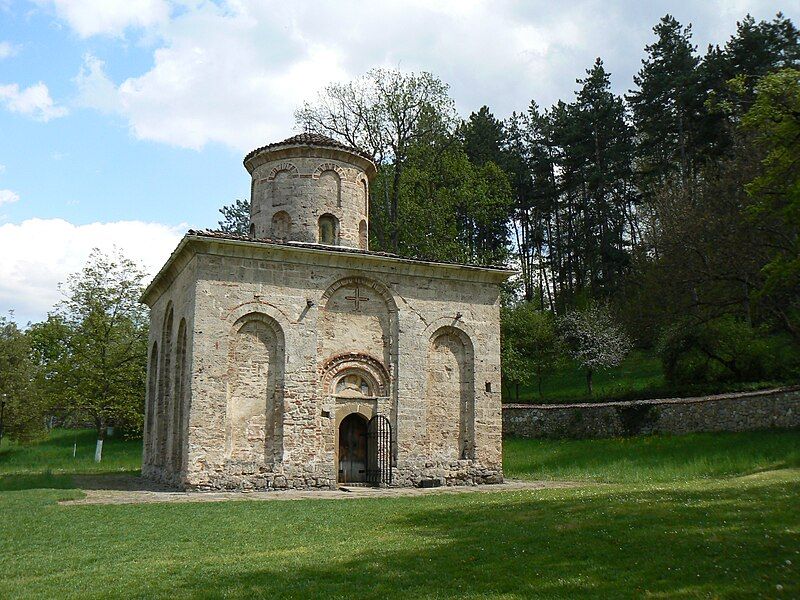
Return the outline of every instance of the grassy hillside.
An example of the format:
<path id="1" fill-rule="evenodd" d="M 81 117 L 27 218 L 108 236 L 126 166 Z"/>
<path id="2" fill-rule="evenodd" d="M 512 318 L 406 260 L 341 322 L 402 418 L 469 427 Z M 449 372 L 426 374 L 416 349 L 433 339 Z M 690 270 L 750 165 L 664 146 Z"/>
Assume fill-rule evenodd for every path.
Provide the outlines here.
<path id="1" fill-rule="evenodd" d="M 518 400 L 513 390 L 503 389 L 503 401 L 507 403 L 552 403 L 597 402 L 616 400 L 628 400 L 665 397 L 681 397 L 776 387 L 787 383 L 779 381 L 766 381 L 747 383 L 715 384 L 675 387 L 667 384 L 660 360 L 650 352 L 638 350 L 632 352 L 618 367 L 603 371 L 599 371 L 594 374 L 594 395 L 588 396 L 585 374 L 576 364 L 570 362 L 557 369 L 544 378 L 540 396 L 537 383 L 521 387 Z"/>

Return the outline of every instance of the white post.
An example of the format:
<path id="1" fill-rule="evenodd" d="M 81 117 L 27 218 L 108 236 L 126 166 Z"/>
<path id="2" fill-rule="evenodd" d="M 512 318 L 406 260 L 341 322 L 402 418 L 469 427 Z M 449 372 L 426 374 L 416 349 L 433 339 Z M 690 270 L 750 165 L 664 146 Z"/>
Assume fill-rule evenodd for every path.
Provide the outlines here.
<path id="1" fill-rule="evenodd" d="M 96 447 L 95 456 L 94 458 L 95 462 L 101 462 L 102 454 L 103 440 L 98 438 L 97 441 Z"/>

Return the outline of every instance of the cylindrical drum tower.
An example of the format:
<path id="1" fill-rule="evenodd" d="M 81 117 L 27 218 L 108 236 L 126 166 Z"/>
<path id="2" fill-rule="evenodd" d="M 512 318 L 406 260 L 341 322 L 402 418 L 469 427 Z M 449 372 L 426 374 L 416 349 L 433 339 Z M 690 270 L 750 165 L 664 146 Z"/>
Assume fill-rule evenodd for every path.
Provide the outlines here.
<path id="1" fill-rule="evenodd" d="M 269 239 L 279 241 L 293 241 L 343 246 L 368 250 L 369 184 L 376 171 L 374 163 L 362 152 L 320 134 L 305 133 L 256 149 L 245 157 L 244 164 L 251 176 L 251 205 L 250 236 L 257 239 Z"/>

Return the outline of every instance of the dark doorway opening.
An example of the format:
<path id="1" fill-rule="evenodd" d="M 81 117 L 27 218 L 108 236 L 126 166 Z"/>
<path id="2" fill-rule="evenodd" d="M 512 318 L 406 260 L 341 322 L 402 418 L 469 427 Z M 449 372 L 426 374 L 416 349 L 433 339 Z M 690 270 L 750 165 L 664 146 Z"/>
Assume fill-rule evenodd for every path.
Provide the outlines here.
<path id="1" fill-rule="evenodd" d="M 339 427 L 339 460 L 338 483 L 366 483 L 367 459 L 367 421 L 361 414 L 353 413 L 343 419 Z"/>

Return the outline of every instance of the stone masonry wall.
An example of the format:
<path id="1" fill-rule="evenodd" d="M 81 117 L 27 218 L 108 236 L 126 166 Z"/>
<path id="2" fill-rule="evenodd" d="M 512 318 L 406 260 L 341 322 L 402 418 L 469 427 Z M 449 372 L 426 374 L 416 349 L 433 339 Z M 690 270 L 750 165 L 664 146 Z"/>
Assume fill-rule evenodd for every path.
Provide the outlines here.
<path id="1" fill-rule="evenodd" d="M 333 488 L 337 481 L 338 426 L 343 406 L 325 390 L 332 359 L 363 362 L 365 369 L 383 380 L 386 398 L 372 408 L 389 418 L 397 441 L 392 486 L 412 486 L 431 478 L 448 485 L 502 482 L 500 383 L 499 282 L 503 275 L 450 267 L 383 259 L 360 255 L 251 243 L 234 244 L 209 241 L 197 244 L 191 376 L 191 407 L 188 422 L 188 456 L 180 485 L 197 489 Z M 281 360 L 282 385 L 275 392 L 276 424 L 274 459 L 236 457 L 229 443 L 230 411 L 242 378 L 271 372 L 272 362 Z M 445 409 L 453 399 L 430 393 L 430 348 L 434 340 L 454 332 L 466 347 L 453 356 L 469 357 L 468 378 L 458 376 L 470 406 L 466 424 L 453 414 L 455 433 L 449 437 L 460 445 L 444 453 L 435 426 L 428 422 L 429 414 L 438 414 L 435 403 Z M 230 359 L 239 355 L 233 345 L 240 327 L 251 318 L 259 318 L 282 336 L 282 357 L 271 350 L 258 354 L 258 363 L 234 364 Z M 252 420 L 252 439 L 259 439 L 262 419 Z M 364 308 L 354 309 L 355 297 L 362 298 Z M 159 305 L 171 294 L 168 289 Z"/>
<path id="2" fill-rule="evenodd" d="M 318 243 L 318 220 L 323 215 L 332 215 L 338 222 L 338 245 L 366 249 L 366 237 L 360 234 L 368 228 L 368 179 L 363 168 L 348 161 L 348 153 L 341 152 L 330 157 L 291 156 L 269 161 L 256 167 L 252 174 L 251 220 L 256 238 L 287 239 L 294 241 Z"/>
<path id="3" fill-rule="evenodd" d="M 148 385 L 145 410 L 142 470 L 143 476 L 173 485 L 182 485 L 187 465 L 187 439 L 188 417 L 191 394 L 189 374 L 192 362 L 192 335 L 194 320 L 196 263 L 191 259 L 176 275 L 168 294 L 161 295 L 153 305 L 150 313 L 148 379 L 155 385 Z M 182 322 L 186 337 L 185 354 L 181 357 L 179 338 Z M 176 379 L 179 375 L 182 360 L 184 364 L 184 384 L 176 386 Z M 166 330 L 167 319 L 172 314 L 172 326 Z M 175 423 L 176 415 L 182 415 L 183 422 Z M 168 363 L 171 367 L 165 372 L 164 365 Z M 168 348 L 170 357 L 164 355 Z M 182 404 L 182 411 L 175 405 Z M 176 394 L 176 388 L 183 391 Z"/>
<path id="4" fill-rule="evenodd" d="M 589 403 L 562 405 L 537 405 L 509 404 L 503 406 L 503 435 L 527 438 L 601 438 L 648 434 L 683 434 L 696 432 L 741 431 L 776 428 L 800 428 L 800 386 L 780 389 L 694 398 L 653 400 L 629 402 Z"/>

